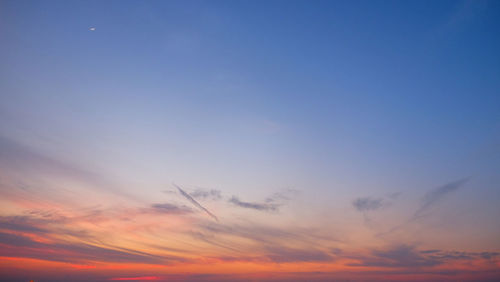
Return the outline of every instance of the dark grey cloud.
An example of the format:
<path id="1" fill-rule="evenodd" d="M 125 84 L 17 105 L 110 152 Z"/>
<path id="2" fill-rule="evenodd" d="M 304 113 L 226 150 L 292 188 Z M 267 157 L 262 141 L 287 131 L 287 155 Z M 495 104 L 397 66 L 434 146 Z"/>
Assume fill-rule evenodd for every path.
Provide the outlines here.
<path id="1" fill-rule="evenodd" d="M 207 209 L 200 204 L 192 197 L 181 188 L 175 184 L 173 184 L 183 196 L 187 199 L 194 205 L 206 213 L 210 216 L 217 221 L 218 221 L 218 218 Z"/>
<path id="2" fill-rule="evenodd" d="M 154 211 L 161 213 L 168 214 L 188 214 L 193 212 L 194 211 L 190 208 L 186 206 L 178 206 L 174 204 L 168 203 L 160 203 L 156 204 L 152 204 L 151 207 Z"/>
<path id="3" fill-rule="evenodd" d="M 214 200 L 218 200 L 222 198 L 222 196 L 221 191 L 214 189 L 209 189 L 197 188 L 196 190 L 188 194 L 192 197 L 196 199 L 200 199 L 203 200 L 207 199 Z"/>
<path id="4" fill-rule="evenodd" d="M 274 211 L 278 210 L 279 206 L 280 205 L 272 202 L 257 203 L 253 202 L 246 202 L 239 200 L 239 198 L 235 196 L 232 196 L 229 200 L 229 202 L 239 207 L 250 209 L 252 209 L 262 211 Z"/>
<path id="5" fill-rule="evenodd" d="M 358 211 L 363 212 L 372 211 L 380 209 L 385 206 L 384 200 L 381 198 L 361 197 L 356 199 L 355 199 L 352 204 Z"/>
<path id="6" fill-rule="evenodd" d="M 459 180 L 458 180 L 436 188 L 429 191 L 425 195 L 422 199 L 419 207 L 414 214 L 412 220 L 416 219 L 422 216 L 427 211 L 436 205 L 440 202 L 447 196 L 452 193 L 456 191 L 466 183 L 470 178 L 464 178 Z"/>

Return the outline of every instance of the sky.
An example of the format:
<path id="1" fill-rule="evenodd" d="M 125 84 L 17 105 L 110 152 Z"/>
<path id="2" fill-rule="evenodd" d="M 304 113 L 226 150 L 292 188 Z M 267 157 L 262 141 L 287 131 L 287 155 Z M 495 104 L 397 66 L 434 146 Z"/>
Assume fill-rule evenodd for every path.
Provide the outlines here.
<path id="1" fill-rule="evenodd" d="M 443 281 L 499 281 L 500 277 L 500 39 L 500 1 L 155 1 L 26 1 L 0 0 L 0 281 Z"/>

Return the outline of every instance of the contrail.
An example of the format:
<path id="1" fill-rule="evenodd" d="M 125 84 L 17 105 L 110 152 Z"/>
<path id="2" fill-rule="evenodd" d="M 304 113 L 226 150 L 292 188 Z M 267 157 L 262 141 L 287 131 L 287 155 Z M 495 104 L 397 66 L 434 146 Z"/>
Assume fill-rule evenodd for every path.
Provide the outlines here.
<path id="1" fill-rule="evenodd" d="M 201 209 L 218 222 L 218 218 L 208 210 L 200 204 L 192 197 L 177 185 L 174 183 L 172 183 L 179 191 L 182 195 L 197 207 Z"/>

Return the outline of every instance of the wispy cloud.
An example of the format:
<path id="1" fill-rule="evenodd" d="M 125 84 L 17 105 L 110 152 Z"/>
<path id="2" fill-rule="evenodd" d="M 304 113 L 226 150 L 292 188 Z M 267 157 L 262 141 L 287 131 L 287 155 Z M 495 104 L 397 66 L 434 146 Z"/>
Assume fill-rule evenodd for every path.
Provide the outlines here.
<path id="1" fill-rule="evenodd" d="M 418 220 L 424 216 L 424 214 L 437 205 L 445 198 L 450 194 L 456 191 L 466 183 L 470 178 L 462 178 L 464 179 L 457 180 L 435 188 L 427 192 L 421 200 L 419 206 L 413 215 L 406 221 L 400 224 L 393 227 L 387 231 L 376 234 L 376 237 L 384 236 L 394 232 L 401 229 L 409 224 Z"/>
<path id="2" fill-rule="evenodd" d="M 13 140 L 0 136 L 0 167 L 6 169 L 32 173 L 49 174 L 74 178 L 83 181 L 101 185 L 107 182 L 102 176 L 88 170 L 66 162 L 48 156 Z"/>
<path id="3" fill-rule="evenodd" d="M 382 198 L 361 197 L 353 201 L 353 205 L 358 211 L 362 212 L 378 210 L 384 206 L 384 203 Z"/>
<path id="4" fill-rule="evenodd" d="M 275 211 L 278 209 L 279 205 L 271 202 L 271 203 L 266 202 L 264 203 L 247 202 L 239 200 L 239 198 L 235 196 L 232 196 L 229 200 L 229 202 L 239 207 L 250 209 L 252 209 L 262 211 Z"/>
<path id="5" fill-rule="evenodd" d="M 76 238 L 82 240 L 89 240 L 93 237 L 85 230 L 76 230 L 70 226 L 71 224 L 78 220 L 62 216 L 57 216 L 42 218 L 29 215 L 25 216 L 21 215 L 19 216 L 0 216 L 0 231 L 5 231 L 13 233 L 38 235 L 45 237 L 50 237 L 50 235 L 55 233 L 67 237 Z"/>
<path id="6" fill-rule="evenodd" d="M 19 179 L 15 184 L 10 186 L 26 190 L 33 188 L 29 185 L 20 185 L 25 181 L 34 180 L 33 182 L 38 183 L 39 178 L 53 177 L 66 179 L 80 183 L 86 188 L 109 193 L 132 200 L 137 201 L 137 196 L 133 196 L 121 189 L 117 183 L 108 177 L 90 168 L 53 157 L 23 144 L 0 135 L 0 176 L 5 179 Z M 63 188 L 43 187 L 44 192 L 51 191 L 57 195 Z M 33 189 L 33 192 L 38 192 L 42 189 L 40 185 Z M 6 191 L 0 191 L 2 194 Z"/>
<path id="7" fill-rule="evenodd" d="M 266 199 L 266 202 L 283 203 L 290 200 L 294 197 L 298 195 L 301 192 L 298 190 L 290 188 L 289 188 L 282 191 L 276 192 Z"/>
<path id="8" fill-rule="evenodd" d="M 208 221 L 198 223 L 198 235 L 205 241 L 217 246 L 234 247 L 239 251 L 244 253 L 253 252 L 259 249 L 265 254 L 267 259 L 279 261 L 286 261 L 284 257 L 287 251 L 296 255 L 295 260 L 299 261 L 300 254 L 302 254 L 304 260 L 311 259 L 320 257 L 319 253 L 329 254 L 331 248 L 325 248 L 321 249 L 322 243 L 329 245 L 335 245 L 339 243 L 338 238 L 330 233 L 323 233 L 319 230 L 315 228 L 300 228 L 295 226 L 281 227 L 267 226 L 247 221 L 243 224 L 221 224 Z M 246 244 L 241 245 L 241 242 L 249 242 L 253 242 L 250 249 Z M 327 260 L 326 256 L 322 257 Z"/>
<path id="9" fill-rule="evenodd" d="M 207 209 L 200 204 L 191 196 L 182 189 L 182 188 L 175 184 L 173 184 L 183 196 L 187 199 L 194 205 L 203 211 L 211 217 L 217 221 L 218 221 L 218 218 L 212 213 Z"/>
<path id="10" fill-rule="evenodd" d="M 70 262 L 101 261 L 114 262 L 139 262 L 155 264 L 161 264 L 169 262 L 169 258 L 131 250 L 127 251 L 117 249 L 98 246 L 85 243 L 63 242 L 50 243 L 35 241 L 28 237 L 19 234 L 15 235 L 7 233 L 0 232 L 0 242 L 3 246 L 0 252 L 1 256 L 26 257 L 53 261 Z"/>
<path id="11" fill-rule="evenodd" d="M 179 206 L 169 203 L 158 203 L 160 204 L 155 204 L 151 205 L 154 211 L 167 214 L 186 214 L 191 213 L 194 211 L 192 209 L 186 206 Z"/>
<path id="12" fill-rule="evenodd" d="M 364 221 L 366 225 L 370 228 L 374 228 L 375 227 L 372 223 L 371 217 L 369 213 L 383 209 L 391 205 L 393 200 L 398 197 L 399 193 L 388 194 L 386 197 L 373 198 L 375 197 L 359 197 L 354 200 L 352 204 L 355 209 L 363 214 Z"/>
<path id="13" fill-rule="evenodd" d="M 470 261 L 482 265 L 496 265 L 500 257 L 500 253 L 494 251 L 476 252 L 419 249 L 411 244 L 399 244 L 385 248 L 349 250 L 329 232 L 323 232 L 319 229 L 293 226 L 274 226 L 251 222 L 247 220 L 242 224 L 228 223 L 222 224 L 203 217 L 196 221 L 186 229 L 176 231 L 183 242 L 189 236 L 188 244 L 193 248 L 185 249 L 170 249 L 166 240 L 159 239 L 154 247 L 149 247 L 145 250 L 137 247 L 134 249 L 102 242 L 103 237 L 90 238 L 83 236 L 72 236 L 59 229 L 55 229 L 56 225 L 74 227 L 76 220 L 49 212 L 40 211 L 31 216 L 13 216 L 0 218 L 0 256 L 35 259 L 58 262 L 86 264 L 97 262 L 154 264 L 161 265 L 183 263 L 198 263 L 196 255 L 209 249 L 209 255 L 203 253 L 203 263 L 212 260 L 230 263 L 239 261 L 248 262 L 285 264 L 290 263 L 314 263 L 329 264 L 335 260 L 350 267 L 362 269 L 370 267 L 392 271 L 430 271 L 436 266 L 466 262 Z M 187 207 L 170 203 L 154 204 L 141 209 L 137 209 L 139 214 L 144 208 L 144 213 L 151 213 L 153 209 L 164 209 L 175 214 Z M 134 229 L 133 237 L 146 238 L 141 236 L 144 230 L 137 229 L 143 224 L 133 225 L 134 219 L 124 229 Z M 155 232 L 146 231 L 147 237 L 154 236 Z M 116 221 L 112 223 L 113 228 L 119 227 Z M 123 229 L 112 230 L 120 234 Z M 92 210 L 84 212 L 92 215 Z M 149 220 L 155 216 L 146 216 Z M 340 251 L 336 246 L 344 248 Z M 81 225 L 73 229 L 78 230 Z"/>
<path id="14" fill-rule="evenodd" d="M 221 191 L 214 189 L 209 189 L 197 188 L 196 190 L 188 194 L 192 197 L 196 199 L 205 199 L 218 200 L 222 198 L 222 196 Z"/>
<path id="15" fill-rule="evenodd" d="M 271 197 L 266 198 L 264 202 L 249 202 L 240 200 L 239 197 L 233 195 L 228 201 L 230 203 L 236 206 L 243 208 L 252 209 L 260 211 L 276 211 L 294 196 L 299 192 L 294 189 L 288 189 L 281 192 L 277 192 L 270 196 Z"/>
<path id="16" fill-rule="evenodd" d="M 456 191 L 466 183 L 470 178 L 464 178 L 433 189 L 426 193 L 422 199 L 419 207 L 413 215 L 412 220 L 416 219 L 424 215 L 426 211 L 427 211 L 436 205 L 444 199 L 448 195 Z"/>

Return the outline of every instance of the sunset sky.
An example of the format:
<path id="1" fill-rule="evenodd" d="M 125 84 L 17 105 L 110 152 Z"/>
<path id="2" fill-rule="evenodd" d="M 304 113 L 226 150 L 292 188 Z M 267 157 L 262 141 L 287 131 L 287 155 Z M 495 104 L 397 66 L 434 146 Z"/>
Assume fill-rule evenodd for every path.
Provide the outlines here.
<path id="1" fill-rule="evenodd" d="M 123 1 L 52 1 L 0 0 L 0 281 L 76 281 L 500 281 L 500 1 L 276 1 Z"/>

